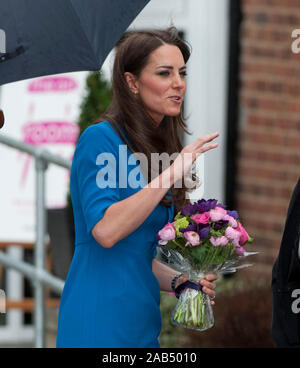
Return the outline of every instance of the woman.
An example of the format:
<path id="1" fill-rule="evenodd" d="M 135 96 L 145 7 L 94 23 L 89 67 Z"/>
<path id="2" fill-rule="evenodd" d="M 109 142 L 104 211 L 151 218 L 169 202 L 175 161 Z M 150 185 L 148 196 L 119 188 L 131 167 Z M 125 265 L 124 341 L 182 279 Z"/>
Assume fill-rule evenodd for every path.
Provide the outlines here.
<path id="1" fill-rule="evenodd" d="M 178 137 L 178 128 L 188 132 L 182 114 L 184 96 L 186 88 L 186 63 L 190 54 L 189 48 L 178 36 L 175 27 L 162 31 L 127 32 L 118 43 L 113 72 L 113 100 L 108 112 L 99 123 L 89 126 L 80 137 L 73 158 L 71 173 L 71 194 L 73 206 L 76 237 L 75 251 L 60 303 L 57 338 L 57 347 L 106 347 L 110 348 L 127 347 L 160 347 L 158 337 L 161 329 L 160 300 L 160 290 L 171 291 L 172 280 L 176 287 L 188 278 L 186 274 L 178 277 L 177 272 L 155 260 L 158 231 L 168 222 L 172 221 L 175 211 L 185 204 L 186 187 L 174 189 L 174 184 L 190 172 L 192 163 L 199 154 L 215 148 L 217 144 L 205 144 L 217 137 L 217 133 L 200 138 L 183 148 Z M 180 152 L 172 164 L 151 179 L 151 153 L 169 153 Z M 132 152 L 143 153 L 148 160 L 148 177 L 139 165 L 133 168 L 126 164 L 130 153 L 119 148 L 126 147 Z M 217 275 L 208 275 L 201 280 L 203 291 L 213 298 Z M 143 184 L 138 187 L 123 184 L 125 180 L 138 171 Z M 194 158 L 179 165 L 180 159 L 187 153 Z M 106 177 L 109 177 L 109 186 L 105 188 Z"/>

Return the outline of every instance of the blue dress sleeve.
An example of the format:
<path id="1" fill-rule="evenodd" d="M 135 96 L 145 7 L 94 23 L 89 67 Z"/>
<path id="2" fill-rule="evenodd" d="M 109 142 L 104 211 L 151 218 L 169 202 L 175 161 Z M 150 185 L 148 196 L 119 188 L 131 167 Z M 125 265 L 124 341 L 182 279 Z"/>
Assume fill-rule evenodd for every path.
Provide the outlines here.
<path id="1" fill-rule="evenodd" d="M 94 226 L 102 219 L 107 208 L 120 200 L 118 176 L 119 169 L 118 150 L 118 144 L 116 140 L 116 136 L 105 126 L 99 124 L 88 127 L 81 136 L 77 144 L 74 156 L 77 176 L 80 201 L 84 216 L 88 233 L 90 233 Z"/>

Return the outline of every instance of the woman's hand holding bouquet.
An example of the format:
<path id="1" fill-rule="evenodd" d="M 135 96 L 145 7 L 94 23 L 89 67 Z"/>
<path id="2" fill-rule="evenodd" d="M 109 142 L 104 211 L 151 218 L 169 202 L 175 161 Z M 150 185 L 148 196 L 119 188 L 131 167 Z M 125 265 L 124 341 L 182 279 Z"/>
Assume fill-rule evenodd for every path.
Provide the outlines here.
<path id="1" fill-rule="evenodd" d="M 158 257 L 160 261 L 179 271 L 186 273 L 189 280 L 178 286 L 179 290 L 186 284 L 187 288 L 181 291 L 178 302 L 172 314 L 172 323 L 199 330 L 205 330 L 213 326 L 214 320 L 209 295 L 214 296 L 211 287 L 203 292 L 199 288 L 199 284 L 216 280 L 218 274 L 234 272 L 238 269 L 249 265 L 238 265 L 242 259 L 254 253 L 246 253 L 244 246 L 253 241 L 240 222 L 237 212 L 226 210 L 225 206 L 212 199 L 206 200 L 202 199 L 193 204 L 189 203 L 180 209 L 175 217 L 174 222 L 166 224 L 157 234 L 159 246 Z"/>

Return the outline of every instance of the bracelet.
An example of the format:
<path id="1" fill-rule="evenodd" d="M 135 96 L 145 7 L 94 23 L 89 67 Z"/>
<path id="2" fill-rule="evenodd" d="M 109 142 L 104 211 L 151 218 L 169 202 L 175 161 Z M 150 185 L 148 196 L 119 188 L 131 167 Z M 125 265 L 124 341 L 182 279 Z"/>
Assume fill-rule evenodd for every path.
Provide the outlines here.
<path id="1" fill-rule="evenodd" d="M 175 291 L 175 284 L 178 278 L 183 275 L 183 273 L 179 273 L 175 275 L 171 282 L 171 288 L 174 293 Z"/>
<path id="2" fill-rule="evenodd" d="M 179 298 L 181 293 L 184 289 L 188 288 L 200 291 L 202 290 L 202 285 L 201 285 L 197 283 L 192 282 L 188 280 L 177 286 L 177 288 L 175 290 L 175 295 L 178 299 Z"/>

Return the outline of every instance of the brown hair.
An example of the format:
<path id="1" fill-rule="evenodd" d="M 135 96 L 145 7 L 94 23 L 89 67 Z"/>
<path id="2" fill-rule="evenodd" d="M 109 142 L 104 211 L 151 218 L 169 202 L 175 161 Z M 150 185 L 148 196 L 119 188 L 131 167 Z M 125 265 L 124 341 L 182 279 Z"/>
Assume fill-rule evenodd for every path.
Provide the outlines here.
<path id="1" fill-rule="evenodd" d="M 132 153 L 136 152 L 140 152 L 145 154 L 148 160 L 148 183 L 151 179 L 151 153 L 161 153 L 165 152 L 169 154 L 182 151 L 183 146 L 179 137 L 180 130 L 190 135 L 183 114 L 183 105 L 182 103 L 180 116 L 165 116 L 158 127 L 154 121 L 146 111 L 143 105 L 129 89 L 124 73 L 128 71 L 138 77 L 149 60 L 149 55 L 156 49 L 164 44 L 176 45 L 180 50 L 186 63 L 190 56 L 190 47 L 179 36 L 176 28 L 173 26 L 163 30 L 126 31 L 117 44 L 113 70 L 112 82 L 113 96 L 112 102 L 107 111 L 101 118 L 101 120 L 108 120 L 114 127 L 122 139 L 126 142 L 118 126 L 119 123 L 124 129 L 125 133 L 132 144 L 132 150 L 128 143 L 128 147 Z M 160 202 L 170 207 L 173 202 L 174 204 L 176 213 L 187 201 L 185 197 L 186 191 L 190 191 L 197 186 L 187 189 L 182 179 L 182 188 L 177 188 L 171 187 L 171 193 L 166 194 L 171 196 L 169 199 L 165 196 Z M 193 173 L 192 179 L 197 179 Z M 162 171 L 160 166 L 159 173 Z"/>

